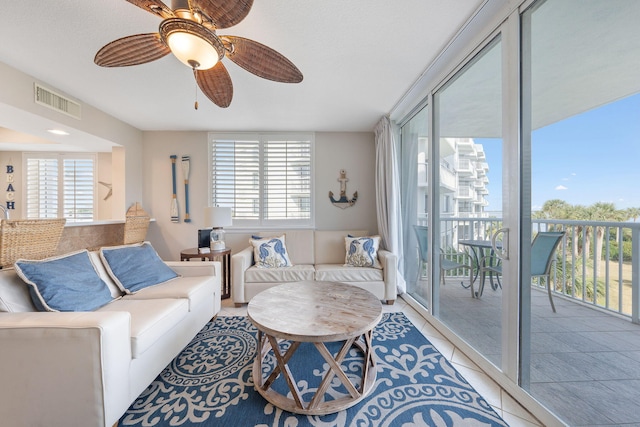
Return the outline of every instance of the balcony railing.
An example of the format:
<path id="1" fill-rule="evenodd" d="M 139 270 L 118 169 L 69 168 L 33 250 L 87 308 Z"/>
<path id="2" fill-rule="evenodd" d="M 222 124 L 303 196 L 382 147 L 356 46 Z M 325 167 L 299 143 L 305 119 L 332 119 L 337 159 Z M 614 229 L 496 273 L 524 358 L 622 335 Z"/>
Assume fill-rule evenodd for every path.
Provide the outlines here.
<path id="1" fill-rule="evenodd" d="M 533 235 L 540 231 L 565 231 L 565 237 L 557 249 L 555 267 L 552 272 L 553 291 L 556 295 L 630 318 L 635 323 L 640 323 L 640 223 L 560 220 L 535 220 L 531 221 Z M 502 227 L 502 218 L 442 218 L 441 223 L 440 248 L 453 248 L 458 251 L 464 251 L 464 247 L 458 245 L 458 240 L 471 239 L 489 240 L 495 231 Z M 535 280 L 531 286 L 540 286 Z"/>

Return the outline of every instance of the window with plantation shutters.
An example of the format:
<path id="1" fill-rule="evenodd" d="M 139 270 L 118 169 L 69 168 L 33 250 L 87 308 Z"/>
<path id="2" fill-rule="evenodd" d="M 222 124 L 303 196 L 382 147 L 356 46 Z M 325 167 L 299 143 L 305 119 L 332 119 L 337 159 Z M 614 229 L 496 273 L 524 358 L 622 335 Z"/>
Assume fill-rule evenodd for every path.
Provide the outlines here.
<path id="1" fill-rule="evenodd" d="M 93 221 L 95 212 L 95 191 L 96 157 L 92 154 L 77 154 L 25 153 L 24 158 L 25 171 L 26 205 L 26 218 L 31 219 L 58 218 L 66 218 L 68 222 L 84 222 Z"/>
<path id="2" fill-rule="evenodd" d="M 234 226 L 313 226 L 312 185 L 312 172 L 313 136 L 309 134 L 217 134 L 211 134 L 210 152 L 211 190 L 211 206 L 232 207 Z"/>
<path id="3" fill-rule="evenodd" d="M 59 198 L 58 171 L 58 163 L 57 159 L 49 158 L 28 158 L 26 162 L 26 205 L 27 219 L 37 219 L 58 218 L 58 202 Z"/>
<path id="4" fill-rule="evenodd" d="M 63 215 L 69 222 L 81 222 L 92 221 L 94 216 L 94 190 L 95 186 L 94 175 L 94 158 L 89 158 L 69 159 L 65 158 L 63 161 Z"/>

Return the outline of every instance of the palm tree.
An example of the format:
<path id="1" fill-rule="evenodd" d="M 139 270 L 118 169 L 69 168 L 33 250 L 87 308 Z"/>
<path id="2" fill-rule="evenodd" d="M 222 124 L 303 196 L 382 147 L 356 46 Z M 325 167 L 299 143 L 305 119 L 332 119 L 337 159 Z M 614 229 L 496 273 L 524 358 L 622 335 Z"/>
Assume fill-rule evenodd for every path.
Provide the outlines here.
<path id="1" fill-rule="evenodd" d="M 636 222 L 637 218 L 640 217 L 640 208 L 634 207 L 630 208 L 627 208 L 624 212 L 626 216 L 625 220 L 626 219 L 633 219 L 634 222 Z"/>
<path id="2" fill-rule="evenodd" d="M 619 221 L 622 211 L 616 210 L 615 205 L 612 203 L 597 202 L 589 207 L 587 211 L 591 221 Z M 594 267 L 597 267 L 598 262 L 601 260 L 602 254 L 604 231 L 604 227 L 599 226 L 595 227 L 596 239 L 594 251 Z"/>
<path id="3" fill-rule="evenodd" d="M 539 213 L 540 218 L 552 219 L 568 219 L 568 214 L 572 209 L 572 205 L 565 201 L 560 199 L 553 199 L 545 202 L 542 207 L 541 211 Z"/>

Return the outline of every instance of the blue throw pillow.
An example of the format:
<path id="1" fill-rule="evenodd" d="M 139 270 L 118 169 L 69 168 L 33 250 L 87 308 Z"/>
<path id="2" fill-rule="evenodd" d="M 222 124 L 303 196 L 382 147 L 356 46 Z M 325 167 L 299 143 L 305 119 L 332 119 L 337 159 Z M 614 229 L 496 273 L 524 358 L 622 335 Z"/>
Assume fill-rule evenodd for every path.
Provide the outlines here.
<path id="1" fill-rule="evenodd" d="M 89 256 L 88 251 L 84 250 L 63 256 L 34 261 L 26 260 L 18 260 L 15 264 L 16 273 L 28 284 L 31 297 L 37 309 L 41 311 L 92 311 L 110 302 L 113 298 L 106 283 L 100 278 Z"/>
<path id="2" fill-rule="evenodd" d="M 148 242 L 144 243 L 124 246 L 105 248 L 101 248 L 100 254 L 107 271 L 121 291 L 128 294 L 132 294 L 144 288 L 166 282 L 179 276 L 162 261 L 154 249 Z"/>

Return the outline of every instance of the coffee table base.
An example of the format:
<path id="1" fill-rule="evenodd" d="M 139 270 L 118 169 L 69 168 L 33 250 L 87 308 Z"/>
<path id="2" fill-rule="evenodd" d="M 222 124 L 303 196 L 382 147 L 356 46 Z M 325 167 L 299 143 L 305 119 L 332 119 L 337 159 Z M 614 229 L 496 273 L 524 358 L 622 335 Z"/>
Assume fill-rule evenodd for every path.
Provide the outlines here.
<path id="1" fill-rule="evenodd" d="M 323 415 L 338 412 L 356 404 L 367 396 L 373 388 L 377 375 L 372 347 L 372 331 L 367 332 L 361 336 L 344 340 L 342 346 L 334 358 L 323 342 L 312 342 L 329 366 L 328 370 L 310 401 L 305 402 L 301 395 L 296 382 L 287 364 L 302 342 L 291 341 L 291 346 L 283 353 L 279 352 L 278 339 L 258 330 L 258 351 L 253 366 L 253 378 L 256 389 L 266 400 L 279 408 L 294 413 L 306 415 Z M 359 389 L 354 386 L 342 369 L 341 363 L 352 347 L 357 347 L 363 354 L 363 366 Z M 337 376 L 350 394 L 334 400 L 325 401 L 324 398 L 332 380 Z M 287 397 L 270 387 L 282 373 L 287 383 L 293 397 Z M 262 371 L 263 361 L 270 351 L 274 353 L 277 363 L 267 378 L 263 379 Z"/>

